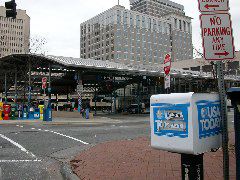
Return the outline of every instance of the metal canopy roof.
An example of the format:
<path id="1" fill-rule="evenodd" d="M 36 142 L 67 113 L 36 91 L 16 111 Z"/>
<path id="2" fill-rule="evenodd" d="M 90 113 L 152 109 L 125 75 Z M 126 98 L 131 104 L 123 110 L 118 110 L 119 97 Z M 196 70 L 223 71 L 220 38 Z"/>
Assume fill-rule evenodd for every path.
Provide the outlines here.
<path id="1" fill-rule="evenodd" d="M 119 63 L 107 61 L 90 59 L 74 58 L 70 57 L 56 56 L 49 55 L 27 54 L 13 54 L 15 55 L 11 55 L 1 58 L 0 61 L 0 65 L 3 63 L 8 63 L 12 64 L 19 61 L 21 64 L 29 61 L 23 61 L 22 59 L 24 58 L 29 59 L 31 58 L 35 60 L 39 59 L 40 60 L 44 60 L 62 65 L 66 67 L 82 68 L 89 69 L 116 71 L 117 73 L 133 75 L 142 75 L 153 76 L 157 77 L 160 76 L 164 76 L 164 71 L 162 66 L 160 65 L 145 65 L 129 63 L 130 64 Z M 170 74 L 176 77 L 183 77 L 181 78 L 187 77 L 209 79 L 213 79 L 212 73 L 201 72 L 178 69 L 171 69 L 171 73 Z M 234 76 L 225 76 L 226 81 L 227 80 L 240 81 L 240 77 L 238 76 Z M 11 67 L 8 68 L 11 69 Z"/>

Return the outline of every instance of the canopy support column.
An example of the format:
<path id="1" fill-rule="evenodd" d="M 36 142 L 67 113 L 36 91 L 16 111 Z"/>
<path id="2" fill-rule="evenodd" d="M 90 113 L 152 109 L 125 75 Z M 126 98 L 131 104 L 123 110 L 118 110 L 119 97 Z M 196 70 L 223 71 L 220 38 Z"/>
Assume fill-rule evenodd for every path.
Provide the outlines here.
<path id="1" fill-rule="evenodd" d="M 15 86 L 14 84 L 15 88 L 14 86 L 15 90 L 15 104 L 17 104 L 17 93 L 18 95 L 17 88 L 17 70 L 15 70 Z"/>
<path id="2" fill-rule="evenodd" d="M 126 112 L 126 86 L 124 84 L 124 112 Z"/>
<path id="3" fill-rule="evenodd" d="M 7 104 L 7 73 L 5 73 L 5 88 L 4 86 L 5 90 L 5 104 Z"/>

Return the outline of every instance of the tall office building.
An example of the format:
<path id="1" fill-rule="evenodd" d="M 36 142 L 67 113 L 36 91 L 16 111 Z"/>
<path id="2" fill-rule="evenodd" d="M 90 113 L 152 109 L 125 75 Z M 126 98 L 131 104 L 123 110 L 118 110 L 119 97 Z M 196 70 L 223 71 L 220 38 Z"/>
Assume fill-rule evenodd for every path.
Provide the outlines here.
<path id="1" fill-rule="evenodd" d="M 161 16 L 161 18 L 136 11 L 128 10 L 121 6 L 117 5 L 106 11 L 88 20 L 80 25 L 80 53 L 81 58 L 88 58 L 100 60 L 107 60 L 115 62 L 119 62 L 137 64 L 156 64 L 163 63 L 164 58 L 167 53 L 171 53 L 174 61 L 178 61 L 192 58 L 192 41 L 191 18 L 184 15 L 184 13 L 178 13 L 172 12 Z"/>
<path id="2" fill-rule="evenodd" d="M 0 58 L 11 54 L 22 54 L 27 53 L 29 52 L 29 48 L 30 40 L 29 42 L 30 36 L 30 17 L 27 15 L 25 10 L 17 10 L 17 15 L 16 19 L 8 18 L 6 16 L 6 8 L 1 6 L 0 7 Z"/>
<path id="3" fill-rule="evenodd" d="M 183 15 L 185 15 L 184 8 L 184 6 L 170 1 L 168 0 L 130 0 L 131 10 L 136 11 L 153 16 L 161 18 L 162 16 L 167 14 L 172 13 Z"/>

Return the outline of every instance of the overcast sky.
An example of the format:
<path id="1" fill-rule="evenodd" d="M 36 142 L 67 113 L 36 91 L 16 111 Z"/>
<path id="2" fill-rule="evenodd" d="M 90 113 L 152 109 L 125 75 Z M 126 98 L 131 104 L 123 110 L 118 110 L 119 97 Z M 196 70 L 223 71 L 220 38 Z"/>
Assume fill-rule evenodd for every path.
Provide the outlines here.
<path id="1" fill-rule="evenodd" d="M 80 23 L 108 9 L 117 4 L 117 0 L 34 0 L 16 0 L 17 8 L 27 10 L 27 14 L 31 17 L 31 37 L 43 37 L 47 39 L 47 54 L 50 55 L 74 57 L 80 57 L 80 47 L 79 43 L 80 35 Z M 181 4 L 185 6 L 186 15 L 193 18 L 192 22 L 193 32 L 193 43 L 196 48 L 199 49 L 201 48 L 201 43 L 199 15 L 198 6 L 197 0 L 171 0 L 174 2 Z M 235 46 L 236 50 L 240 49 L 240 41 L 236 41 L 240 39 L 240 0 L 230 0 L 230 4 L 232 19 L 235 42 Z M 124 6 L 129 10 L 129 0 L 120 0 L 120 4 Z M 0 5 L 4 6 L 4 2 L 9 0 L 0 0 Z"/>

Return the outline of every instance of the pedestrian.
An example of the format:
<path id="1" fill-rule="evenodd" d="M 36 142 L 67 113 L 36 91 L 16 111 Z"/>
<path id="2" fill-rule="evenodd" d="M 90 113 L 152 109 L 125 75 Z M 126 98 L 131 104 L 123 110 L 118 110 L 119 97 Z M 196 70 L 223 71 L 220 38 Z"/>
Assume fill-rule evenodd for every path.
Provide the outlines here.
<path id="1" fill-rule="evenodd" d="M 85 110 L 86 114 L 86 119 L 89 119 L 90 105 L 90 101 L 87 97 L 86 102 L 86 112 Z"/>
<path id="2" fill-rule="evenodd" d="M 86 103 L 83 101 L 81 107 L 80 114 L 82 114 L 83 119 L 85 116 Z"/>

